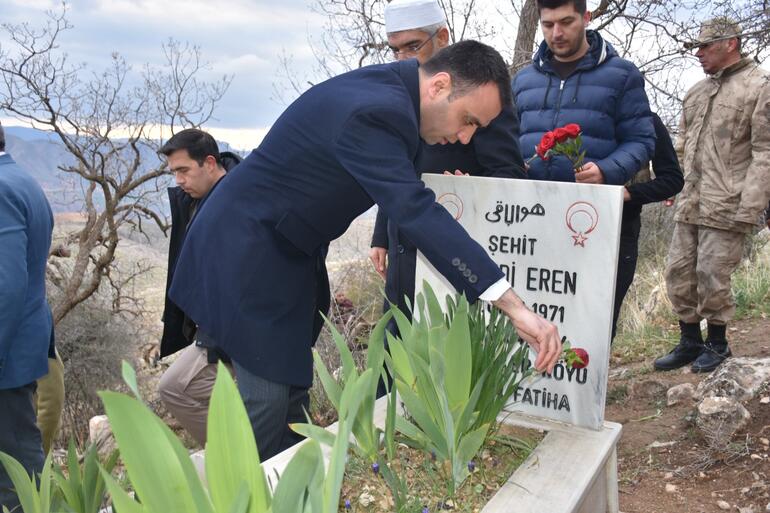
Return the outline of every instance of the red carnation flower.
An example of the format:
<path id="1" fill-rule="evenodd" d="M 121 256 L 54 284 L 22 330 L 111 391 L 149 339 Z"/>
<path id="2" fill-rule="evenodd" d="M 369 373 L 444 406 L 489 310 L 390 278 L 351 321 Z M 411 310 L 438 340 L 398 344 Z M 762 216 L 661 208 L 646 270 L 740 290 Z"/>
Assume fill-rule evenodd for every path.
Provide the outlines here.
<path id="1" fill-rule="evenodd" d="M 589 362 L 589 357 L 587 351 L 581 348 L 575 348 L 571 350 L 575 353 L 574 354 L 580 361 L 572 361 L 572 367 L 577 369 L 586 368 Z"/>
<path id="2" fill-rule="evenodd" d="M 577 124 L 572 123 L 564 126 L 562 130 L 566 131 L 569 138 L 576 138 L 581 132 L 581 127 Z"/>
<path id="3" fill-rule="evenodd" d="M 567 140 L 570 136 L 569 132 L 564 128 L 560 127 L 561 128 L 556 128 L 553 132 L 554 137 L 557 143 L 561 143 Z"/>
<path id="4" fill-rule="evenodd" d="M 542 150 L 546 152 L 554 147 L 555 143 L 555 138 L 553 132 L 546 132 L 542 137 L 539 145 Z"/>
<path id="5" fill-rule="evenodd" d="M 579 125 L 573 123 L 562 127 L 558 127 L 551 131 L 545 133 L 541 138 L 540 142 L 535 147 L 535 154 L 524 163 L 528 165 L 537 157 L 547 161 L 551 156 L 558 155 L 564 155 L 572 164 L 574 169 L 579 169 L 582 165 L 585 154 L 581 147 L 579 137 L 581 130 Z"/>

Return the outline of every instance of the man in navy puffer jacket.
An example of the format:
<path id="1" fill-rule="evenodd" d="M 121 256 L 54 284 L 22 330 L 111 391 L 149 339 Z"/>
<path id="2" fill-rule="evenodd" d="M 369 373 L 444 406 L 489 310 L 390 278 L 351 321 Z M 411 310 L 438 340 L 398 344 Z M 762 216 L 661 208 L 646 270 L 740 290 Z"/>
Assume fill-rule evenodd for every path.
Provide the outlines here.
<path id="1" fill-rule="evenodd" d="M 544 161 L 536 159 L 530 163 L 529 174 L 530 179 L 623 185 L 652 157 L 655 145 L 655 133 L 642 75 L 633 63 L 619 57 L 611 45 L 604 41 L 598 32 L 585 29 L 591 18 L 585 0 L 537 0 L 544 39 L 533 59 L 533 63 L 520 71 L 512 81 L 513 95 L 520 119 L 520 142 L 524 159 L 531 157 L 544 132 L 574 122 L 581 126 L 587 165 L 576 175 L 568 159 L 560 156 Z"/>
<path id="2" fill-rule="evenodd" d="M 655 155 L 656 135 L 642 76 L 634 64 L 619 57 L 611 45 L 604 41 L 598 32 L 585 29 L 591 18 L 584 0 L 537 0 L 544 39 L 531 64 L 519 72 L 512 81 L 513 95 L 520 119 L 520 143 L 524 159 L 530 158 L 544 133 L 571 123 L 580 124 L 586 164 L 577 172 L 573 170 L 571 162 L 562 155 L 545 160 L 535 159 L 530 164 L 528 172 L 530 179 L 597 184 L 624 185 Z M 619 309 L 635 273 L 640 223 L 639 208 L 626 206 L 622 220 L 612 332 L 614 339 Z M 677 168 L 680 183 L 659 175 L 650 189 L 665 189 L 669 197 L 681 190 L 681 172 Z"/>

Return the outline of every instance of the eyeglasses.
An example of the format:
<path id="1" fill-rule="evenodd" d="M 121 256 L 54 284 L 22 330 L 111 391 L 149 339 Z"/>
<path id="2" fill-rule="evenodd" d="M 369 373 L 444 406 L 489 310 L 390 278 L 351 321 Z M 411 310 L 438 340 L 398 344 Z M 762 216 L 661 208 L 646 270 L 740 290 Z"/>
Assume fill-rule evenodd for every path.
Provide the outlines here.
<path id="1" fill-rule="evenodd" d="M 397 58 L 401 55 L 407 56 L 408 55 L 415 55 L 430 41 L 437 35 L 440 29 L 436 29 L 427 39 L 421 43 L 417 44 L 412 44 L 407 46 L 402 50 L 394 47 L 390 47 L 390 50 L 394 58 L 398 59 Z"/>

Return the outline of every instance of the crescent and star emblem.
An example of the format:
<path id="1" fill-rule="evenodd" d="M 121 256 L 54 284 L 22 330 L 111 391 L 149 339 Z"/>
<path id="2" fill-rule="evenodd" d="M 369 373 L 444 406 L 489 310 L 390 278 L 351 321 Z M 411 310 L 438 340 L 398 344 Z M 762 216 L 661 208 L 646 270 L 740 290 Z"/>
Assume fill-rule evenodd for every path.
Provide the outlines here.
<path id="1" fill-rule="evenodd" d="M 574 242 L 574 246 L 578 246 L 585 247 L 585 243 L 588 239 L 587 235 L 591 233 L 596 227 L 598 223 L 599 216 L 595 207 L 589 203 L 583 201 L 579 201 L 571 205 L 567 210 L 565 218 L 566 224 L 569 229 L 574 235 L 571 236 Z"/>

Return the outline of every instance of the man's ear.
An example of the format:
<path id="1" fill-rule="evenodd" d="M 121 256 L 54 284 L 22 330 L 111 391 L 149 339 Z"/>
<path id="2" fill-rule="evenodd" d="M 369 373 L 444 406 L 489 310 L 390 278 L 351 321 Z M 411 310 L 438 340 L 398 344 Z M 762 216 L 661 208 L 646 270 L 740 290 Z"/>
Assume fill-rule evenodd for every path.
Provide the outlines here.
<path id="1" fill-rule="evenodd" d="M 592 12 L 588 9 L 587 9 L 583 16 L 584 22 L 585 26 L 589 25 L 592 20 Z"/>
<path id="2" fill-rule="evenodd" d="M 428 91 L 429 97 L 432 99 L 442 99 L 443 96 L 447 96 L 451 93 L 452 85 L 451 76 L 445 72 L 439 72 L 429 78 Z"/>
<path id="3" fill-rule="evenodd" d="M 217 162 L 215 157 L 211 155 L 207 155 L 204 161 L 204 164 L 208 170 L 214 170 L 218 167 Z"/>
<path id="4" fill-rule="evenodd" d="M 436 47 L 440 49 L 448 46 L 449 42 L 449 32 L 447 27 L 443 27 L 439 29 L 435 37 L 437 43 Z"/>

